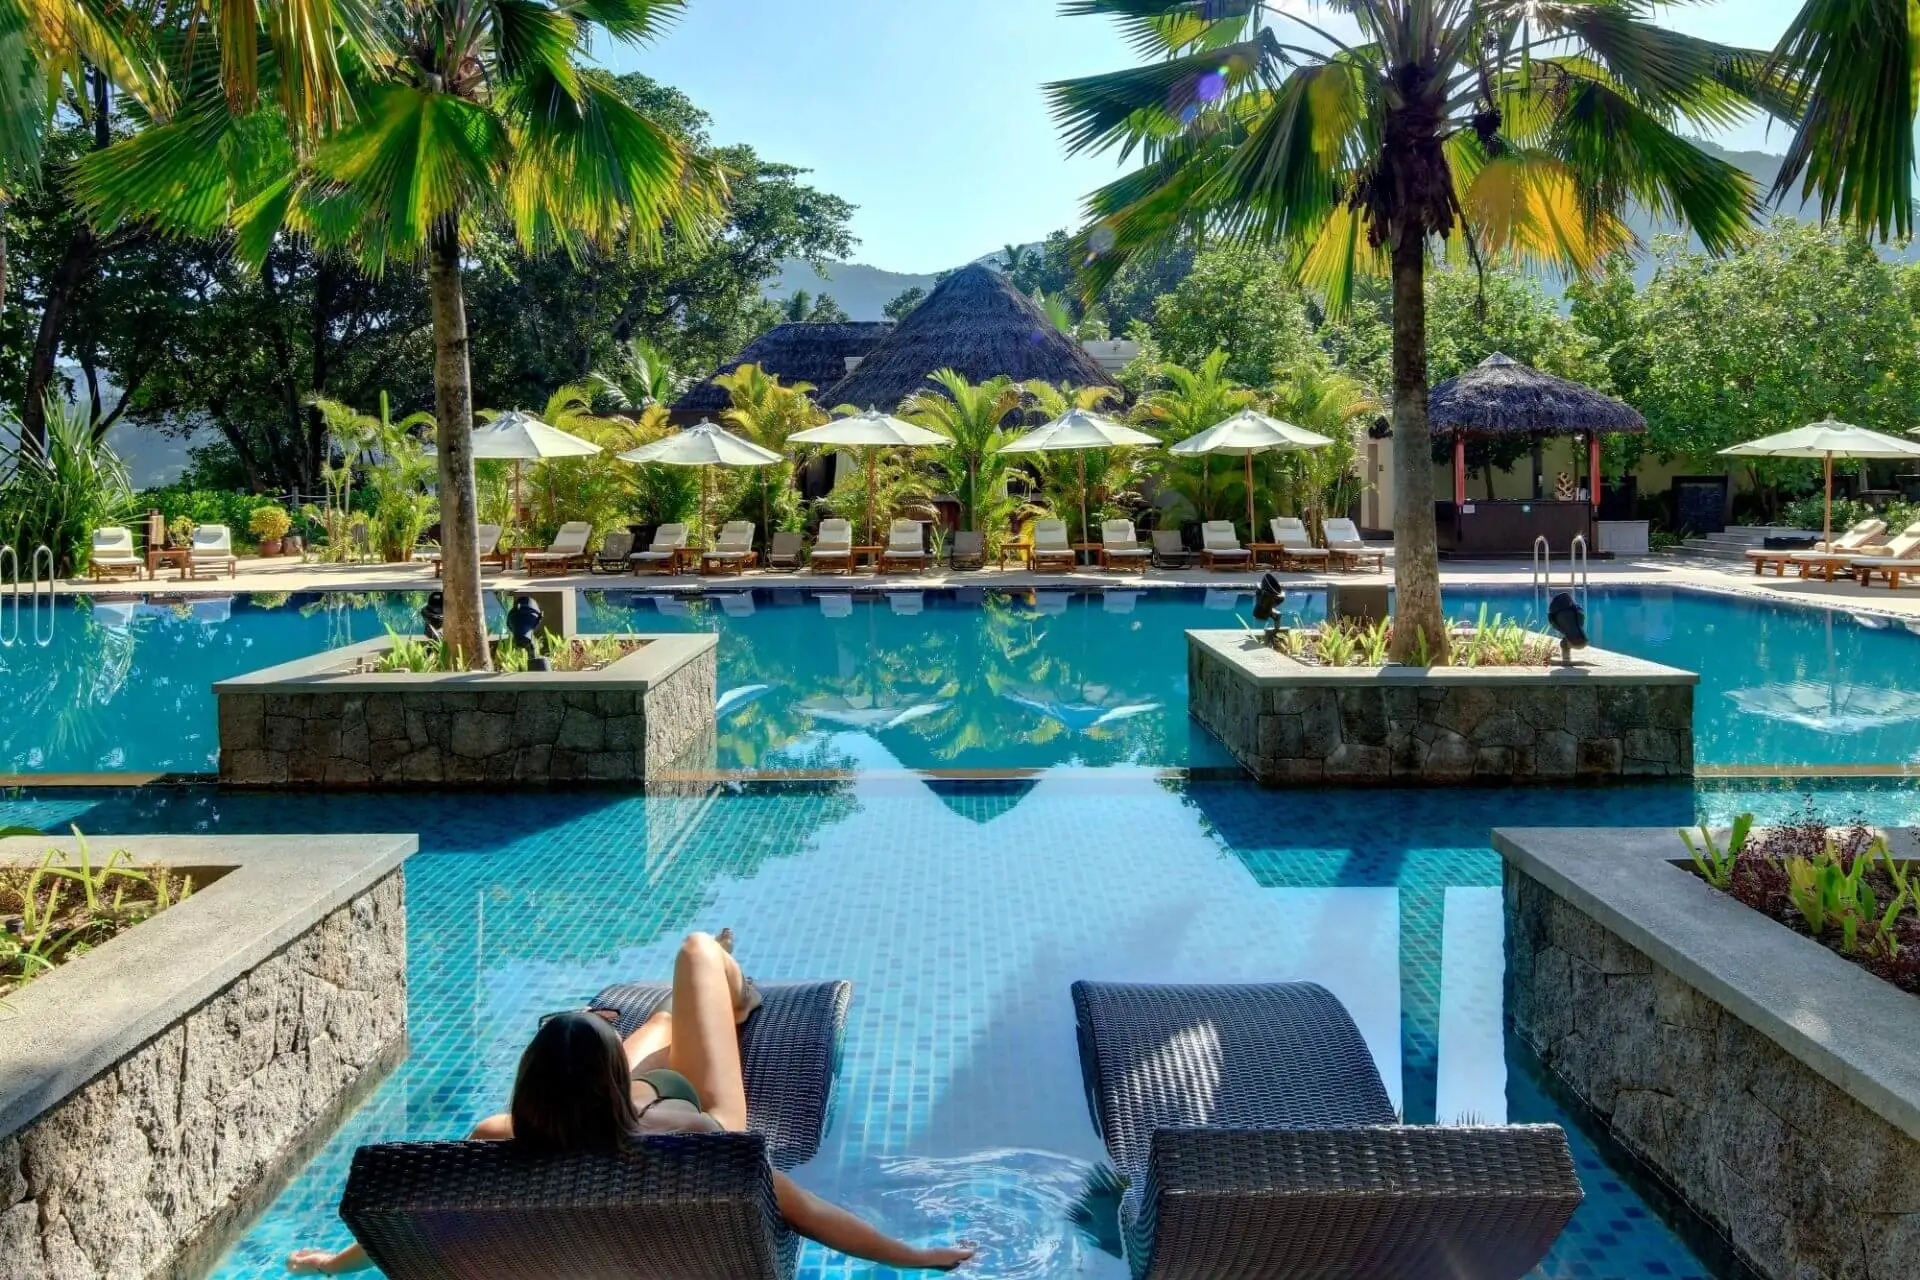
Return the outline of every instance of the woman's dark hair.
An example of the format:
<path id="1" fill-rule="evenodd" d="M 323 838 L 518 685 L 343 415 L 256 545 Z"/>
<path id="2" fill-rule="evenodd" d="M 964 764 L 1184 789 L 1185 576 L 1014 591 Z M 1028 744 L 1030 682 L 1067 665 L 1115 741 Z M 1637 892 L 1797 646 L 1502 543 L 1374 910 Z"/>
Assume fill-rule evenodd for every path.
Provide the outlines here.
<path id="1" fill-rule="evenodd" d="M 629 1068 L 622 1043 L 615 1029 L 602 1018 L 582 1012 L 555 1016 L 540 1027 L 521 1057 L 511 1101 L 514 1140 L 538 1152 L 559 1154 L 583 1151 L 610 1151 L 638 1131 L 639 1123 L 631 1098 Z"/>

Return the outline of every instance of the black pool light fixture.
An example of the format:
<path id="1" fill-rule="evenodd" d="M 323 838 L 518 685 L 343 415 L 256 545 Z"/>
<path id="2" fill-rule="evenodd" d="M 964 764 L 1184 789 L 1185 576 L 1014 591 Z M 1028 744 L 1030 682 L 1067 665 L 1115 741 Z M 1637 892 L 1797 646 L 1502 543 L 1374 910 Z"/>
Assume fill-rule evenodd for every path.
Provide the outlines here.
<path id="1" fill-rule="evenodd" d="M 544 616 L 536 601 L 527 595 L 517 595 L 505 619 L 514 646 L 528 656 L 528 671 L 545 671 L 551 668 L 549 661 L 538 654 L 534 637 L 541 625 Z"/>
<path id="2" fill-rule="evenodd" d="M 1584 629 L 1585 612 L 1578 604 L 1571 593 L 1563 591 L 1555 594 L 1549 604 L 1547 615 L 1549 625 L 1559 635 L 1564 665 L 1572 666 L 1572 650 L 1587 648 L 1589 641 Z"/>
<path id="3" fill-rule="evenodd" d="M 442 591 L 436 590 L 429 594 L 427 601 L 419 611 L 425 637 L 430 642 L 437 641 L 441 638 L 444 621 L 444 597 Z"/>
<path id="4" fill-rule="evenodd" d="M 1273 573 L 1267 573 L 1263 577 L 1256 593 L 1253 611 L 1255 619 L 1269 623 L 1269 634 L 1277 633 L 1280 626 L 1280 613 L 1285 601 L 1285 592 L 1279 579 Z"/>

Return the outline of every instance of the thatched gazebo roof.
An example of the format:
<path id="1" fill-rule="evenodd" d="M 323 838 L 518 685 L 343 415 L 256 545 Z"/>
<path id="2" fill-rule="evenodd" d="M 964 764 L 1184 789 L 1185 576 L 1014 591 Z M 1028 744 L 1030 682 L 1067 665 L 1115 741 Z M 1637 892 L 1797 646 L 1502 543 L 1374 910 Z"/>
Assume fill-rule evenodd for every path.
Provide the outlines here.
<path id="1" fill-rule="evenodd" d="M 866 356 L 895 328 L 891 321 L 832 323 L 782 323 L 754 340 L 715 374 L 729 374 L 746 364 L 756 364 L 786 384 L 805 383 L 817 388 L 814 398 L 828 408 L 839 402 L 824 399 L 824 391 L 847 376 L 846 359 Z M 728 393 L 708 378 L 690 386 L 672 407 L 672 421 L 682 424 L 716 416 L 731 405 Z"/>
<path id="2" fill-rule="evenodd" d="M 1625 403 L 1580 384 L 1548 374 L 1496 353 L 1475 367 L 1432 388 L 1429 404 L 1430 429 L 1435 436 L 1472 435 L 1568 435 L 1592 433 L 1642 433 L 1648 429 L 1642 415 Z"/>
<path id="3" fill-rule="evenodd" d="M 1118 385 L 1074 340 L 1059 331 L 1036 306 L 1001 273 L 976 263 L 947 277 L 854 371 L 816 399 L 825 406 L 846 404 L 892 411 L 910 396 L 930 389 L 929 374 L 950 367 L 974 383 L 1002 375 L 1021 381 L 1036 379 L 1078 387 Z"/>

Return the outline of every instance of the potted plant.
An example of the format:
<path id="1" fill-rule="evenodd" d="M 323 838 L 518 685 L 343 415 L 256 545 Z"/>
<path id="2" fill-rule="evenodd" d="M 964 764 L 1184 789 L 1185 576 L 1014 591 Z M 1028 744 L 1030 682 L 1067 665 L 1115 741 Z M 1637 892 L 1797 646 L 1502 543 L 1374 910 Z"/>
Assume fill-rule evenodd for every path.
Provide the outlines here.
<path id="1" fill-rule="evenodd" d="M 258 541 L 260 556 L 269 558 L 278 557 L 282 551 L 282 540 L 291 529 L 291 518 L 283 508 L 277 505 L 266 505 L 254 510 L 249 519 L 249 529 Z"/>
<path id="2" fill-rule="evenodd" d="M 189 548 L 196 523 L 192 517 L 183 514 L 173 518 L 166 525 L 169 547 L 176 550 Z"/>

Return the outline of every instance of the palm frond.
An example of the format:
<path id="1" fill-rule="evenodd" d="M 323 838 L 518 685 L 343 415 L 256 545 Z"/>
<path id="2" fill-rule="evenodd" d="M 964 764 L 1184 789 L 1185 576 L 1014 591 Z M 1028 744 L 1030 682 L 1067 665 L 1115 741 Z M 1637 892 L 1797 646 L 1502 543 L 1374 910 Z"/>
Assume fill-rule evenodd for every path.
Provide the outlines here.
<path id="1" fill-rule="evenodd" d="M 1219 104 L 1261 72 L 1265 50 L 1259 40 L 1246 40 L 1215 50 L 1205 50 L 1111 73 L 1057 82 L 1045 87 L 1052 113 L 1070 154 L 1118 146 L 1125 157 L 1144 139 L 1172 137 L 1196 122 L 1201 115 L 1219 110 Z"/>

